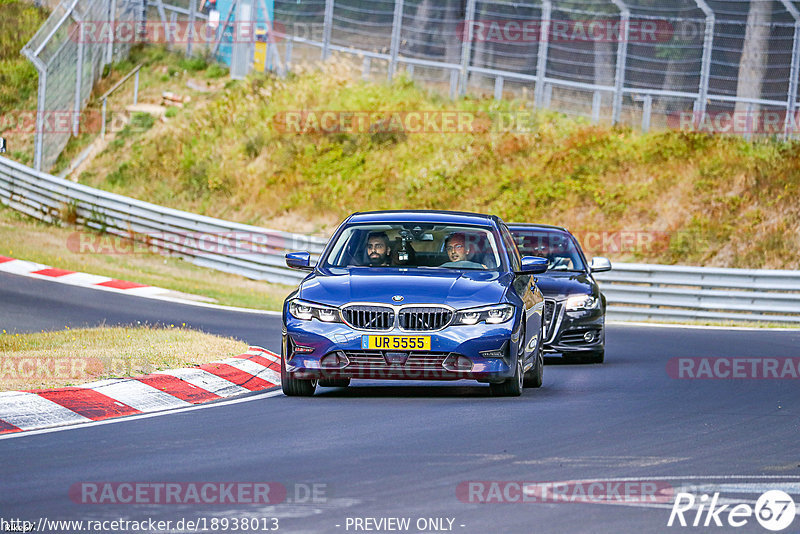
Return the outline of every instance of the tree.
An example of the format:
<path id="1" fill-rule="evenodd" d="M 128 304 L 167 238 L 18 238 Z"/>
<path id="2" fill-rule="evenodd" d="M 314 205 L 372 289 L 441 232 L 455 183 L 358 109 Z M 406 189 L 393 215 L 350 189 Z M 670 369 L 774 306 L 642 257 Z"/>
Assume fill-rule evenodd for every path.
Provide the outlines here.
<path id="1" fill-rule="evenodd" d="M 761 97 L 761 91 L 764 77 L 767 67 L 769 38 L 773 4 L 773 0 L 751 0 L 749 9 L 737 80 L 737 97 L 757 99 Z M 745 113 L 748 107 L 747 103 L 737 102 L 735 109 L 737 116 Z M 752 108 L 757 111 L 757 105 Z"/>

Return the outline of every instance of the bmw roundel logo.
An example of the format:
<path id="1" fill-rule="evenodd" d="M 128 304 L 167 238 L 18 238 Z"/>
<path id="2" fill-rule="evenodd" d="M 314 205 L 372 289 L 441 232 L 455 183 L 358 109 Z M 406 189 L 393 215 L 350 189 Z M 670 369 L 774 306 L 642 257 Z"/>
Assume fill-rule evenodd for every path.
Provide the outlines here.
<path id="1" fill-rule="evenodd" d="M 401 295 L 396 295 L 392 297 L 392 300 L 395 302 L 400 302 L 404 300 L 404 297 Z"/>

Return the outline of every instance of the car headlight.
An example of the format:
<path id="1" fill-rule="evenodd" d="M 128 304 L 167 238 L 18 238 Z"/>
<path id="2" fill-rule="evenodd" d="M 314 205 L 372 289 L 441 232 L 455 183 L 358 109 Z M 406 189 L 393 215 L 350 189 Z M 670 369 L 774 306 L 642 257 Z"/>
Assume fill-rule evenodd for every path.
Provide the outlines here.
<path id="1" fill-rule="evenodd" d="M 288 308 L 290 313 L 294 318 L 302 320 L 308 320 L 317 319 L 323 322 L 332 323 L 337 322 L 341 322 L 340 316 L 338 308 L 312 303 L 298 299 L 290 301 Z"/>
<path id="2" fill-rule="evenodd" d="M 514 311 L 514 306 L 507 304 L 500 304 L 491 306 L 461 310 L 456 313 L 453 323 L 455 325 L 473 325 L 482 322 L 489 324 L 498 324 L 503 323 L 512 318 Z"/>
<path id="3" fill-rule="evenodd" d="M 599 304 L 599 299 L 592 295 L 580 294 L 582 295 L 573 295 L 567 298 L 566 303 L 566 309 L 570 311 L 579 310 L 585 310 L 597 308 Z"/>

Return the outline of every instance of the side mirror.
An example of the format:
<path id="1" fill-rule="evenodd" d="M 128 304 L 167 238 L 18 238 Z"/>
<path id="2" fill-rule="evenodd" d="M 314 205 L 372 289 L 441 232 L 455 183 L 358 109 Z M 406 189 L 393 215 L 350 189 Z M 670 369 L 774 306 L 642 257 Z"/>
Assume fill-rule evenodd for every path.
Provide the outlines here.
<path id="1" fill-rule="evenodd" d="M 612 267 L 610 260 L 604 257 L 594 257 L 591 262 L 590 269 L 593 273 L 597 272 L 601 272 L 610 271 Z"/>
<path id="2" fill-rule="evenodd" d="M 532 256 L 524 256 L 521 260 L 521 267 L 520 274 L 540 274 L 545 272 L 549 266 L 549 262 L 547 258 Z"/>
<path id="3" fill-rule="evenodd" d="M 285 261 L 287 266 L 294 269 L 310 271 L 314 269 L 312 265 L 311 267 L 310 252 L 293 252 L 285 254 Z"/>

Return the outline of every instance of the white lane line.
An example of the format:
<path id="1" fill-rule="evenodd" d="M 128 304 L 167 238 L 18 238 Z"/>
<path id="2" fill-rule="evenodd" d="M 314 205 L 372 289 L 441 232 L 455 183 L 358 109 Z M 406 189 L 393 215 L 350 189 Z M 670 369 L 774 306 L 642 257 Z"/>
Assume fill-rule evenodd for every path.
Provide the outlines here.
<path id="1" fill-rule="evenodd" d="M 81 387 L 89 388 L 142 412 L 161 410 L 178 407 L 190 406 L 192 404 L 139 381 L 130 379 L 110 379 L 86 384 Z"/>
<path id="2" fill-rule="evenodd" d="M 26 438 L 30 436 L 57 432 L 74 430 L 103 425 L 125 423 L 141 419 L 158 417 L 195 410 L 206 409 L 253 401 L 260 401 L 264 399 L 283 395 L 282 391 L 278 390 L 237 399 L 232 399 L 209 404 L 195 405 L 187 407 L 164 411 L 133 415 L 125 417 L 95 421 L 59 427 L 11 433 L 0 435 L 0 440 Z"/>
<path id="3" fill-rule="evenodd" d="M 35 394 L 26 392 L 6 392 L 0 394 L 0 417 L 9 423 L 23 430 L 28 430 L 48 426 L 90 422 L 91 420 L 72 411 L 54 402 Z"/>
<path id="4" fill-rule="evenodd" d="M 230 358 L 225 360 L 221 360 L 220 363 L 224 363 L 276 385 L 280 384 L 280 374 L 254 361 L 240 358 Z"/>
<path id="5" fill-rule="evenodd" d="M 180 369 L 161 371 L 153 374 L 163 374 L 175 377 L 185 381 L 193 385 L 222 397 L 226 397 L 249 392 L 249 390 L 206 371 L 198 368 L 186 368 Z"/>

